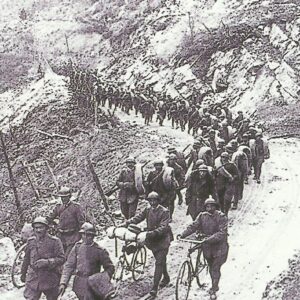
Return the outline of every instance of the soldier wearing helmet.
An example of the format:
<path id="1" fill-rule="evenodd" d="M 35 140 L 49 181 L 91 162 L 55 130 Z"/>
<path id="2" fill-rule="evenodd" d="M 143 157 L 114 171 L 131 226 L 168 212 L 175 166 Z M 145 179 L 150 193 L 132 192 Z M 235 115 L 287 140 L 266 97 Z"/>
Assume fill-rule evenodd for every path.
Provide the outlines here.
<path id="1" fill-rule="evenodd" d="M 71 188 L 64 186 L 60 188 L 60 189 L 57 195 L 61 198 L 61 203 L 57 205 L 47 218 L 48 223 L 53 222 L 58 218 L 59 222 L 58 227 L 59 235 L 58 235 L 62 242 L 66 256 L 67 257 L 75 243 L 79 241 L 80 237 L 79 230 L 85 219 L 81 205 L 71 200 Z"/>
<path id="2" fill-rule="evenodd" d="M 82 241 L 76 243 L 71 252 L 64 266 L 60 282 L 60 295 L 63 295 L 71 277 L 75 272 L 75 276 L 73 286 L 73 290 L 78 298 L 81 300 L 87 299 L 92 300 L 102 300 L 106 299 L 108 291 L 113 289 L 110 280 L 114 272 L 114 267 L 108 252 L 97 244 L 94 240 L 96 233 L 95 227 L 90 223 L 86 222 L 81 227 L 80 232 L 82 236 Z M 99 271 L 103 268 L 102 272 Z"/>
<path id="3" fill-rule="evenodd" d="M 216 293 L 219 289 L 219 282 L 221 275 L 221 266 L 226 262 L 228 254 L 227 229 L 228 225 L 228 221 L 226 216 L 221 212 L 217 210 L 217 202 L 212 198 L 208 198 L 205 202 L 205 212 L 201 212 L 193 223 L 186 228 L 178 238 L 184 238 L 196 232 L 198 232 L 205 236 L 202 247 L 204 256 L 208 264 L 210 276 L 211 276 L 212 285 L 210 290 L 211 298 L 216 300 Z"/>
<path id="4" fill-rule="evenodd" d="M 41 295 L 44 293 L 47 299 L 57 299 L 59 292 L 60 268 L 63 264 L 65 260 L 63 246 L 60 240 L 48 233 L 49 224 L 46 218 L 42 217 L 36 217 L 32 223 L 32 226 L 34 231 L 34 235 L 28 239 L 21 271 L 21 279 L 25 284 L 24 295 L 25 299 L 40 299 Z"/>
<path id="5" fill-rule="evenodd" d="M 170 244 L 173 239 L 173 236 L 171 228 L 169 224 L 170 222 L 170 215 L 168 209 L 164 207 L 160 204 L 161 200 L 159 194 L 155 192 L 148 193 L 147 199 L 150 203 L 150 207 L 145 208 L 144 210 L 131 219 L 126 222 L 126 226 L 130 224 L 137 224 L 145 220 L 146 220 L 147 228 L 146 245 L 152 252 L 155 259 L 155 268 L 153 284 L 150 294 L 149 299 L 153 299 L 156 297 L 159 287 L 164 287 L 170 282 L 170 278 L 167 269 L 167 256 L 169 249 Z"/>
<path id="6" fill-rule="evenodd" d="M 122 213 L 126 220 L 134 216 L 136 212 L 138 204 L 139 193 L 136 187 L 136 161 L 133 157 L 128 157 L 125 162 L 126 166 L 121 172 L 117 181 L 117 185 L 120 189 L 119 194 L 119 198 L 120 206 Z"/>
<path id="7" fill-rule="evenodd" d="M 199 213 L 205 210 L 204 205 L 204 201 L 211 195 L 216 198 L 216 192 L 214 180 L 206 164 L 205 165 L 203 160 L 199 159 L 196 163 L 196 169 L 191 172 L 187 179 L 186 184 L 187 189 L 185 198 L 187 206 L 188 206 L 187 213 L 191 216 L 194 221 Z"/>

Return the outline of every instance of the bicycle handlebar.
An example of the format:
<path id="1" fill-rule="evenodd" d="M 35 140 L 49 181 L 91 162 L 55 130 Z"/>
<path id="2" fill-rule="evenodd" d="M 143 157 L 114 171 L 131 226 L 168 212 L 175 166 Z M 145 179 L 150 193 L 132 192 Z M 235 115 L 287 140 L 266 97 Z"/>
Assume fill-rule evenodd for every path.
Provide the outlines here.
<path id="1" fill-rule="evenodd" d="M 185 239 L 183 238 L 184 239 L 179 239 L 179 241 L 188 242 L 198 244 L 203 244 L 204 243 L 203 239 L 202 241 L 189 239 Z"/>

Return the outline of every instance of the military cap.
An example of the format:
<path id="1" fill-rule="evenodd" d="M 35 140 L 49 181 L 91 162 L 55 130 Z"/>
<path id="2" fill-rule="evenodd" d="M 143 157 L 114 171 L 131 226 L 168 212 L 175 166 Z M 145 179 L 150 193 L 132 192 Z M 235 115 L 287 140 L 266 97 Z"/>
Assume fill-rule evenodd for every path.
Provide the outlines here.
<path id="1" fill-rule="evenodd" d="M 37 217 L 33 220 L 32 225 L 33 228 L 35 224 L 42 224 L 47 226 L 48 228 L 49 226 L 49 224 L 46 218 L 41 216 Z"/>
<path id="2" fill-rule="evenodd" d="M 209 205 L 207 204 L 212 204 L 217 206 L 217 202 L 210 196 L 209 198 L 205 200 L 204 206 Z"/>
<path id="3" fill-rule="evenodd" d="M 81 227 L 79 231 L 79 233 L 81 233 L 90 234 L 95 236 L 96 234 L 96 230 L 95 228 L 91 223 L 85 222 Z"/>
<path id="4" fill-rule="evenodd" d="M 71 190 L 70 188 L 66 186 L 62 186 L 58 192 L 58 194 L 56 194 L 60 197 L 69 196 L 71 196 Z"/>

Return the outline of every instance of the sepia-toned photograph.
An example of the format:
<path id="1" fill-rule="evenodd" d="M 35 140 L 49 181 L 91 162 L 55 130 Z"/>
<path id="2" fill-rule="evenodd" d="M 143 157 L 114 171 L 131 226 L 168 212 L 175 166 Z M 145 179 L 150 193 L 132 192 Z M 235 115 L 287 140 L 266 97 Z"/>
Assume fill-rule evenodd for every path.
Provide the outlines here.
<path id="1" fill-rule="evenodd" d="M 0 0 L 0 300 L 300 300 L 300 0 Z"/>

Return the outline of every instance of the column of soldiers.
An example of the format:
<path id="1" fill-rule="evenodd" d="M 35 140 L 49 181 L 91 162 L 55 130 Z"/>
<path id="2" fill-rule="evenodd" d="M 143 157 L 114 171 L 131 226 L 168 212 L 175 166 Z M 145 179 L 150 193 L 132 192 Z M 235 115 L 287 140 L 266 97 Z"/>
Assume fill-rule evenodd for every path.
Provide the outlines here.
<path id="1" fill-rule="evenodd" d="M 266 140 L 262 139 L 262 133 L 250 123 L 248 119 L 244 119 L 240 111 L 235 119 L 223 119 L 227 115 L 225 110 L 218 106 L 213 110 L 205 113 L 205 123 L 206 131 L 201 130 L 196 136 L 190 152 L 185 155 L 174 147 L 170 146 L 165 160 L 154 160 L 153 165 L 154 169 L 144 176 L 145 195 L 139 195 L 135 187 L 134 167 L 132 166 L 133 173 L 129 181 L 123 176 L 119 200 L 123 201 L 122 195 L 126 193 L 129 198 L 132 192 L 137 202 L 143 196 L 151 203 L 152 210 L 135 215 L 137 211 L 131 211 L 131 215 L 127 217 L 126 212 L 121 208 L 126 221 L 123 225 L 136 224 L 146 219 L 149 232 L 147 247 L 152 250 L 156 262 L 155 264 L 154 281 L 149 300 L 155 298 L 159 288 L 165 287 L 170 281 L 166 264 L 169 245 L 172 240 L 172 232 L 169 225 L 174 219 L 174 204 L 177 197 L 179 206 L 183 203 L 182 189 L 186 187 L 185 202 L 187 206 L 187 215 L 191 216 L 193 223 L 177 237 L 184 238 L 199 230 L 205 236 L 203 248 L 204 255 L 208 263 L 212 284 L 210 291 L 210 299 L 216 299 L 216 294 L 219 289 L 219 282 L 221 275 L 221 266 L 226 262 L 229 248 L 227 238 L 228 215 L 230 208 L 236 210 L 243 197 L 244 184 L 248 184 L 248 177 L 254 169 L 254 180 L 260 185 L 261 166 L 264 160 L 269 158 L 269 151 Z M 153 250 L 161 239 L 165 240 L 159 255 Z M 137 164 L 135 158 L 128 158 L 126 163 Z M 126 167 L 121 173 L 126 174 Z M 138 208 L 138 202 L 133 207 Z M 156 232 L 155 228 L 160 228 Z"/>
<path id="2" fill-rule="evenodd" d="M 116 182 L 120 190 L 119 195 L 120 207 L 125 220 L 122 226 L 139 223 L 145 219 L 147 223 L 147 234 L 146 245 L 153 253 L 155 260 L 155 269 L 152 288 L 148 299 L 154 299 L 157 295 L 158 289 L 168 286 L 170 279 L 167 269 L 167 255 L 173 236 L 170 224 L 174 219 L 175 201 L 182 206 L 183 200 L 182 190 L 186 188 L 185 199 L 187 214 L 191 216 L 193 223 L 177 237 L 183 238 L 198 230 L 205 235 L 204 255 L 208 262 L 212 284 L 210 293 L 213 300 L 219 287 L 221 265 L 226 261 L 228 252 L 227 233 L 227 218 L 230 208 L 236 209 L 243 196 L 244 184 L 248 184 L 248 177 L 253 169 L 255 182 L 260 183 L 261 170 L 264 160 L 270 157 L 267 143 L 262 137 L 262 133 L 239 110 L 237 118 L 233 118 L 231 111 L 223 104 L 202 108 L 195 97 L 189 100 L 173 100 L 167 95 L 155 94 L 152 89 L 143 87 L 138 90 L 127 90 L 116 84 L 99 79 L 95 71 L 84 71 L 71 64 L 69 69 L 70 89 L 80 105 L 88 109 L 93 108 L 95 103 L 112 108 L 120 108 L 128 115 L 132 109 L 136 115 L 141 113 L 147 125 L 153 122 L 154 113 L 157 112 L 157 120 L 161 126 L 166 118 L 172 121 L 172 126 L 192 133 L 195 139 L 190 152 L 186 154 L 170 146 L 165 160 L 157 160 L 153 162 L 154 169 L 146 176 L 137 173 L 136 160 L 131 157 L 126 160 L 126 165 Z M 71 200 L 71 190 L 64 186 L 58 194 L 62 201 L 46 218 L 38 217 L 33 222 L 34 236 L 28 240 L 25 257 L 22 267 L 22 280 L 26 282 L 24 294 L 26 299 L 40 299 L 41 294 L 45 294 L 47 299 L 56 299 L 64 293 L 72 274 L 75 274 L 73 290 L 79 299 L 105 299 L 110 289 L 110 280 L 115 270 L 107 251 L 94 242 L 96 231 L 93 225 L 86 222 L 81 206 Z M 59 233 L 57 239 L 48 233 L 49 225 L 57 218 Z M 145 197 L 151 205 L 136 215 L 140 197 Z"/>

